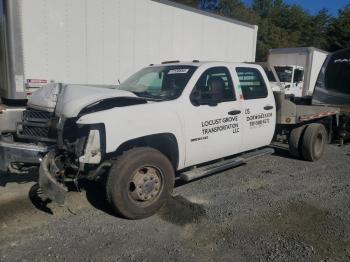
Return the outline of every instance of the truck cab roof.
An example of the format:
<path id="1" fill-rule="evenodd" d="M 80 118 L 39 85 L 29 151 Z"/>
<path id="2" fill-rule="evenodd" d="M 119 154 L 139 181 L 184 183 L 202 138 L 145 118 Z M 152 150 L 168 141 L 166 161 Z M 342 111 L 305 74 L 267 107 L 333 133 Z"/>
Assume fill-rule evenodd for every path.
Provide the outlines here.
<path id="1" fill-rule="evenodd" d="M 201 61 L 196 60 L 192 61 L 177 61 L 163 62 L 160 64 L 151 64 L 150 67 L 165 66 L 192 66 L 199 67 L 204 65 L 208 65 L 219 66 L 217 65 L 226 66 L 247 66 L 251 67 L 260 68 L 261 66 L 257 64 L 253 64 L 248 62 L 237 62 L 217 61 Z"/>

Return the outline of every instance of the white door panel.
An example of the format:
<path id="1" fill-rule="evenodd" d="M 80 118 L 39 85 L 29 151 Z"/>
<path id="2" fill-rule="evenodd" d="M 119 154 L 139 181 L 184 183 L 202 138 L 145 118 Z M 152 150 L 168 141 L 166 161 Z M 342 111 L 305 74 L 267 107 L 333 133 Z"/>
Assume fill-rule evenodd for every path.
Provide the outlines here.
<path id="1" fill-rule="evenodd" d="M 241 152 L 242 132 L 242 113 L 237 113 L 242 111 L 240 103 L 236 101 L 234 102 L 229 102 L 221 103 L 214 107 L 204 105 L 196 107 L 190 104 L 185 108 L 186 150 L 186 166 L 190 166 L 228 156 L 237 153 Z M 229 115 L 229 112 L 236 113 L 238 115 Z"/>
<path id="2" fill-rule="evenodd" d="M 241 90 L 243 121 L 242 125 L 244 131 L 243 135 L 242 150 L 245 151 L 269 145 L 273 137 L 275 130 L 276 115 L 275 100 L 271 89 L 267 85 L 268 81 L 265 76 L 266 75 L 257 68 L 243 67 L 237 67 L 236 70 L 238 77 L 240 91 Z"/>
<path id="3" fill-rule="evenodd" d="M 243 123 L 244 133 L 243 137 L 244 151 L 249 150 L 257 148 L 268 145 L 271 141 L 274 133 L 275 125 L 275 116 L 274 109 L 275 111 L 274 103 L 270 103 L 269 99 L 260 99 L 260 101 L 254 100 L 245 100 L 243 103 L 244 120 Z"/>
<path id="4" fill-rule="evenodd" d="M 204 71 L 199 78 L 192 92 L 191 99 L 185 102 L 183 114 L 185 122 L 186 144 L 186 166 L 190 166 L 205 162 L 214 160 L 235 154 L 241 152 L 243 111 L 241 103 L 236 98 L 236 93 L 234 89 L 231 74 L 227 67 L 212 67 Z"/>

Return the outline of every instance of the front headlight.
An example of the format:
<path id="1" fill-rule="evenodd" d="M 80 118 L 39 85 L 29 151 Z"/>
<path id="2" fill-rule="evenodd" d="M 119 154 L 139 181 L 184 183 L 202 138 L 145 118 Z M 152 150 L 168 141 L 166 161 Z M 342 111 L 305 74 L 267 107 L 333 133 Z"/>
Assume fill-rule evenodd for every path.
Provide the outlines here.
<path id="1" fill-rule="evenodd" d="M 101 138 L 100 131 L 97 129 L 91 129 L 85 145 L 84 153 L 85 154 L 78 158 L 80 163 L 89 164 L 98 164 L 100 163 L 102 158 L 101 145 Z"/>

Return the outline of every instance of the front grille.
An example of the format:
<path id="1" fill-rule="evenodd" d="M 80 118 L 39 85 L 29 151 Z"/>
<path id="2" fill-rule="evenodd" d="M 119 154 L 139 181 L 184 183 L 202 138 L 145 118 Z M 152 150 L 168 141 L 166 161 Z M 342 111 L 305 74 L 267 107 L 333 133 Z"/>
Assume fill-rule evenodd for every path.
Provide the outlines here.
<path id="1" fill-rule="evenodd" d="M 17 124 L 17 133 L 18 137 L 25 139 L 46 142 L 56 142 L 55 135 L 56 133 L 52 125 L 54 118 L 54 114 L 49 112 L 42 111 L 30 109 L 28 109 L 23 112 L 23 121 Z"/>
<path id="2" fill-rule="evenodd" d="M 23 119 L 24 121 L 37 122 L 47 122 L 53 117 L 53 113 L 44 111 L 35 110 L 31 109 L 28 109 L 23 112 Z"/>
<path id="3" fill-rule="evenodd" d="M 23 125 L 22 131 L 22 135 L 27 136 L 42 138 L 48 138 L 49 136 L 49 128 L 47 127 L 37 127 L 33 126 Z"/>

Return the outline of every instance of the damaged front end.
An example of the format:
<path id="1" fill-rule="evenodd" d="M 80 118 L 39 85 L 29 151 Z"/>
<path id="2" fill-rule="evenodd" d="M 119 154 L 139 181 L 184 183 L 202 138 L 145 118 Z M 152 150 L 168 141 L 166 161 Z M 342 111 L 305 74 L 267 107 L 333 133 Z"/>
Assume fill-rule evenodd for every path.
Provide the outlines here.
<path id="1" fill-rule="evenodd" d="M 45 196 L 46 196 L 53 201 L 63 205 L 65 198 L 65 196 L 68 191 L 67 187 L 65 185 L 65 172 L 61 165 L 61 162 L 57 156 L 55 151 L 50 151 L 44 158 L 40 166 L 39 173 L 39 185 L 41 189 Z"/>
<path id="2" fill-rule="evenodd" d="M 43 195 L 55 202 L 62 204 L 64 203 L 66 194 L 68 191 L 67 183 L 72 182 L 76 185 L 79 178 L 91 178 L 91 172 L 101 163 L 104 152 L 104 125 L 79 125 L 74 121 L 68 120 L 63 123 L 62 128 L 58 130 L 58 144 L 56 149 L 47 153 L 41 164 L 39 171 L 39 185 L 42 191 Z"/>
<path id="3" fill-rule="evenodd" d="M 99 177 L 105 170 L 109 163 L 106 159 L 106 135 L 104 123 L 94 123 L 84 124 L 79 121 L 83 116 L 119 107 L 138 105 L 147 103 L 146 99 L 140 98 L 129 92 L 104 88 L 100 89 L 89 86 L 84 87 L 80 86 L 69 86 L 62 89 L 58 103 L 55 109 L 55 115 L 59 119 L 57 125 L 55 135 L 56 147 L 46 155 L 41 164 L 40 171 L 39 184 L 42 191 L 49 199 L 59 203 L 63 203 L 68 190 L 67 183 L 72 182 L 78 186 L 78 180 L 82 178 L 93 180 Z M 86 93 L 84 96 L 81 95 L 82 91 Z"/>

